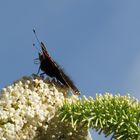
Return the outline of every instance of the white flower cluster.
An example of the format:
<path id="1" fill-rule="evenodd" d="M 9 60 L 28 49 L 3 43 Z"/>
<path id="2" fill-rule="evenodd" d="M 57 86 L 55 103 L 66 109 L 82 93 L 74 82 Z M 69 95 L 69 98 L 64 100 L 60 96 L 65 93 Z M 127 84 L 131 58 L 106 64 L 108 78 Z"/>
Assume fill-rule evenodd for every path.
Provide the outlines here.
<path id="1" fill-rule="evenodd" d="M 48 125 L 50 121 L 54 116 L 56 111 L 63 103 L 66 98 L 64 93 L 65 92 L 60 90 L 63 89 L 59 87 L 52 83 L 47 80 L 45 81 L 38 77 L 24 77 L 19 80 L 13 83 L 12 85 L 2 89 L 0 92 L 0 140 L 31 140 L 36 138 L 39 132 L 39 128 L 44 129 L 44 131 L 46 131 L 48 127 Z M 72 100 L 77 100 L 77 97 L 72 96 L 75 97 L 70 99 Z"/>

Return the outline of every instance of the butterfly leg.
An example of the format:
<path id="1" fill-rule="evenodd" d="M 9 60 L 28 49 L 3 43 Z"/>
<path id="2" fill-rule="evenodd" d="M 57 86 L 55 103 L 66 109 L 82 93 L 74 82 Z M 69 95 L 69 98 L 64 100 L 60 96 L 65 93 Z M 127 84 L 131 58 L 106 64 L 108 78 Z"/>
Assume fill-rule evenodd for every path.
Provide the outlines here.
<path id="1" fill-rule="evenodd" d="M 39 67 L 37 74 L 38 75 L 40 71 L 41 68 Z"/>
<path id="2" fill-rule="evenodd" d="M 39 59 L 40 58 L 36 58 L 35 60 L 34 58 L 34 64 L 40 64 Z"/>
<path id="3" fill-rule="evenodd" d="M 40 74 L 40 77 L 44 78 L 44 74 L 47 74 L 44 72 Z"/>

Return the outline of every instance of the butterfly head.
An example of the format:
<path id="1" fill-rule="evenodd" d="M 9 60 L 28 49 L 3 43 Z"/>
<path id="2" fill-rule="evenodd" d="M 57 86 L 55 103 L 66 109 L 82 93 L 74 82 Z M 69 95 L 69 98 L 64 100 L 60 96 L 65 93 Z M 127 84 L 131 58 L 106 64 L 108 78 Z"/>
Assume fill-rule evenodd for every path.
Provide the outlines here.
<path id="1" fill-rule="evenodd" d="M 43 51 L 38 53 L 39 57 L 39 60 L 42 61 L 45 59 L 49 57 L 49 55 L 43 42 L 40 43 L 41 51 Z"/>
<path id="2" fill-rule="evenodd" d="M 39 52 L 38 54 L 40 62 L 44 59 L 43 54 Z"/>

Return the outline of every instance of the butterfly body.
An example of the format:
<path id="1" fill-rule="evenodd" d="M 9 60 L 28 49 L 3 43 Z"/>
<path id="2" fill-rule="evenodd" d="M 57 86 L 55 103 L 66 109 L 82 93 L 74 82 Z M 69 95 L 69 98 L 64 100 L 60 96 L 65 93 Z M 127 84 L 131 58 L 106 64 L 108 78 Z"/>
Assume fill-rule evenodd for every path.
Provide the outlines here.
<path id="1" fill-rule="evenodd" d="M 54 77 L 55 78 L 61 82 L 62 84 L 66 84 L 61 75 L 60 74 L 59 69 L 53 64 L 55 63 L 52 63 L 48 57 L 44 57 L 46 58 L 40 61 L 40 69 L 46 73 L 44 74 L 46 74 L 52 78 Z"/>
<path id="2" fill-rule="evenodd" d="M 79 95 L 80 95 L 80 92 L 74 84 L 72 80 L 68 77 L 70 76 L 67 76 L 57 63 L 50 57 L 46 49 L 45 45 L 41 42 L 40 45 L 42 52 L 40 53 L 39 54 L 40 65 L 39 70 L 41 69 L 44 73 L 42 74 L 47 74 L 49 76 L 53 78 L 55 78 L 64 85 L 71 89 L 72 90 L 74 94 Z"/>

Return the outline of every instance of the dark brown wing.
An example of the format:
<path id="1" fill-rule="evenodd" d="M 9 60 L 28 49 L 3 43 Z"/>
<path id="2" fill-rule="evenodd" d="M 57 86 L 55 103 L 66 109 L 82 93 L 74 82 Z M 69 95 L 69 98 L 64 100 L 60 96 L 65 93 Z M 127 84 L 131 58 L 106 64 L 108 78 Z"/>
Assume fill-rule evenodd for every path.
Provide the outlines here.
<path id="1" fill-rule="evenodd" d="M 70 78 L 63 70 L 49 55 L 46 49 L 44 44 L 41 42 L 41 47 L 43 55 L 48 59 L 49 59 L 50 63 L 53 65 L 54 69 L 54 70 L 56 73 L 56 75 L 54 74 L 56 78 L 59 78 L 57 79 L 61 81 L 59 82 L 61 82 L 71 89 L 74 93 L 74 94 L 79 95 L 80 95 L 80 92 L 77 88 L 74 83 Z"/>
<path id="2" fill-rule="evenodd" d="M 72 92 L 73 90 L 76 95 L 80 95 L 80 92 L 77 88 L 74 83 L 70 78 L 59 65 L 55 62 L 54 62 L 56 66 L 57 64 L 57 68 L 59 69 L 60 74 L 68 87 L 71 88 Z"/>

